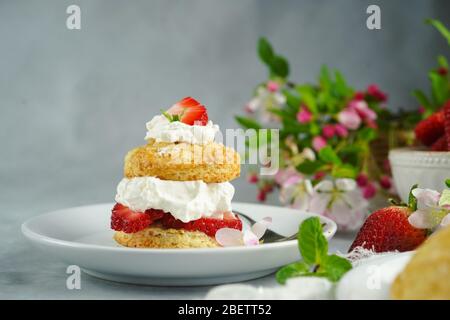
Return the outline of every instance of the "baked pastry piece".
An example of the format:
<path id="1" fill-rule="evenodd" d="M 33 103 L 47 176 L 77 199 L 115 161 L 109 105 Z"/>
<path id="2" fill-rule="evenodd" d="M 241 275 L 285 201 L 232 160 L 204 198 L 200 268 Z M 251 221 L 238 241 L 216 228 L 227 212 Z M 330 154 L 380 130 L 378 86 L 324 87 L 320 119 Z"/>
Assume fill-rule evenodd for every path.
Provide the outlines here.
<path id="1" fill-rule="evenodd" d="M 391 295 L 393 299 L 412 300 L 433 299 L 431 300 L 440 299 L 450 300 L 450 226 L 447 226 L 434 234 L 425 241 L 417 250 L 403 271 L 396 278 L 391 288 Z"/>
<path id="2" fill-rule="evenodd" d="M 124 175 L 128 178 L 150 176 L 158 177 L 163 180 L 184 181 L 197 180 L 201 180 L 207 183 L 217 183 L 229 181 L 234 179 L 240 175 L 240 159 L 239 154 L 232 149 L 226 147 L 222 144 L 212 142 L 204 145 L 200 145 L 185 143 L 177 143 L 157 142 L 152 139 L 147 145 L 136 148 L 128 152 L 125 158 Z"/>
<path id="3" fill-rule="evenodd" d="M 125 157 L 124 176 L 117 187 L 116 202 L 112 210 L 111 221 L 111 228 L 116 231 L 114 238 L 118 244 L 128 247 L 143 248 L 208 248 L 220 246 L 215 239 L 215 233 L 222 228 L 231 228 L 242 230 L 242 223 L 232 212 L 231 203 L 234 193 L 234 187 L 228 182 L 240 175 L 240 156 L 233 150 L 213 141 L 219 127 L 208 120 L 206 108 L 197 101 L 189 97 L 177 103 L 161 115 L 155 116 L 147 125 L 146 145 L 131 150 Z"/>

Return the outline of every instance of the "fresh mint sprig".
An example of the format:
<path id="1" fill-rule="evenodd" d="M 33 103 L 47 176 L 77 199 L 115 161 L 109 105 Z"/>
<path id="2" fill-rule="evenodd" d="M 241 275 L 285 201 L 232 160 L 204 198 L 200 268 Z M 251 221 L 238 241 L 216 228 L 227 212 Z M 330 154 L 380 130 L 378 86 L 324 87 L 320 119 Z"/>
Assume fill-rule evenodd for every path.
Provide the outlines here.
<path id="1" fill-rule="evenodd" d="M 318 217 L 312 217 L 303 221 L 299 228 L 298 237 L 298 246 L 303 260 L 282 267 L 276 274 L 276 279 L 280 284 L 284 284 L 289 278 L 301 276 L 313 276 L 326 278 L 333 282 L 337 281 L 348 271 L 352 268 L 351 263 L 346 259 L 333 254 L 328 256 L 328 242 L 323 233 L 322 225 Z"/>

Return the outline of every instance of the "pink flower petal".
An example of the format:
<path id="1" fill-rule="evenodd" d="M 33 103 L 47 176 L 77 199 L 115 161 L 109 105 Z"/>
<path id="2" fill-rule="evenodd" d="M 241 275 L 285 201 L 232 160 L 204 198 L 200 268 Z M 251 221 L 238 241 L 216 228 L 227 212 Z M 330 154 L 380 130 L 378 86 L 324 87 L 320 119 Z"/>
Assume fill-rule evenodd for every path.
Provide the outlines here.
<path id="1" fill-rule="evenodd" d="M 342 137 L 344 138 L 348 136 L 348 131 L 346 127 L 341 124 L 336 124 L 335 127 L 336 134 L 340 137 Z"/>
<path id="2" fill-rule="evenodd" d="M 259 221 L 252 226 L 251 229 L 252 233 L 259 239 L 261 239 L 264 234 L 272 222 L 272 218 L 270 217 L 266 217 Z"/>
<path id="3" fill-rule="evenodd" d="M 440 225 L 442 226 L 446 226 L 450 225 L 450 214 L 447 214 L 441 221 Z"/>
<path id="4" fill-rule="evenodd" d="M 258 245 L 259 243 L 259 239 L 252 231 L 248 230 L 245 230 L 243 234 L 243 242 L 245 246 L 251 246 Z"/>
<path id="5" fill-rule="evenodd" d="M 322 137 L 321 136 L 317 136 L 313 138 L 312 145 L 314 149 L 314 150 L 318 151 L 325 147 L 327 145 L 327 141 Z"/>
<path id="6" fill-rule="evenodd" d="M 428 189 L 417 188 L 413 190 L 412 189 L 412 193 L 416 198 L 417 199 L 419 208 L 428 207 L 432 207 L 437 206 L 440 198 L 440 193 L 434 190 Z"/>
<path id="7" fill-rule="evenodd" d="M 266 86 L 267 86 L 268 91 L 271 92 L 275 92 L 279 90 L 279 84 L 277 82 L 273 81 L 268 81 Z"/>
<path id="8" fill-rule="evenodd" d="M 356 130 L 360 125 L 361 123 L 361 119 L 359 115 L 354 111 L 349 109 L 345 109 L 338 114 L 338 121 L 345 127 L 352 130 Z"/>
<path id="9" fill-rule="evenodd" d="M 299 112 L 297 114 L 297 118 L 298 122 L 303 124 L 306 123 L 310 122 L 312 119 L 312 113 L 305 107 L 301 107 Z"/>
<path id="10" fill-rule="evenodd" d="M 423 210 L 418 210 L 414 212 L 408 217 L 408 219 L 409 223 L 416 228 L 421 229 L 428 229 L 434 227 L 434 225 L 433 220 L 431 216 L 427 211 Z"/>
<path id="11" fill-rule="evenodd" d="M 224 247 L 235 246 L 241 246 L 243 243 L 243 236 L 242 232 L 236 229 L 228 228 L 222 228 L 217 231 L 215 235 L 216 240 L 220 245 Z"/>

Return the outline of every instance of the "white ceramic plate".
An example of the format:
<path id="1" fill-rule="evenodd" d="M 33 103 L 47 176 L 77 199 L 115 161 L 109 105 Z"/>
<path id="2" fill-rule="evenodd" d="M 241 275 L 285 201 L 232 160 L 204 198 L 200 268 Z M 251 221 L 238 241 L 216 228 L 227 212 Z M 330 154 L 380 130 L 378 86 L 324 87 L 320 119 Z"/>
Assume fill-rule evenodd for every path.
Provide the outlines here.
<path id="1" fill-rule="evenodd" d="M 207 285 L 241 281 L 260 277 L 271 273 L 282 266 L 300 259 L 296 240 L 267 244 L 251 247 L 238 247 L 194 249 L 149 249 L 127 248 L 118 245 L 112 238 L 114 231 L 109 229 L 112 204 L 99 204 L 55 211 L 28 220 L 22 226 L 22 232 L 34 245 L 58 257 L 68 263 L 80 266 L 84 272 L 97 277 L 114 281 L 140 284 L 163 285 Z M 273 217 L 271 229 L 283 235 L 289 236 L 297 232 L 300 221 L 314 215 L 287 208 L 253 204 L 234 203 L 233 208 L 251 217 L 257 221 L 267 216 Z M 319 217 L 325 223 L 324 234 L 329 240 L 336 231 L 336 223 L 324 217 Z"/>
<path id="2" fill-rule="evenodd" d="M 412 257 L 413 252 L 406 252 L 402 253 L 391 253 L 380 256 L 375 256 L 364 261 L 359 265 L 348 272 L 339 282 L 336 289 L 336 298 L 340 300 L 386 300 L 390 299 L 390 288 L 397 275 L 401 272 Z"/>

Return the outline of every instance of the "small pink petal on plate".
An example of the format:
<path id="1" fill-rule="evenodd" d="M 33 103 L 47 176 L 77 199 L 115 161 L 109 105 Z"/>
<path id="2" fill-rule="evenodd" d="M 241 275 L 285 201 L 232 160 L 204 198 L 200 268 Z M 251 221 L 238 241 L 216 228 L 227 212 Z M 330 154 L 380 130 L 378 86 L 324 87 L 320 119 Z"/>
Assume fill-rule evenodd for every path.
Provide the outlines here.
<path id="1" fill-rule="evenodd" d="M 235 246 L 241 246 L 243 243 L 243 236 L 242 232 L 236 229 L 230 228 L 222 228 L 217 231 L 215 235 L 216 240 L 220 245 L 224 247 Z"/>
<path id="2" fill-rule="evenodd" d="M 243 241 L 245 246 L 251 246 L 258 245 L 259 243 L 259 239 L 252 231 L 248 230 L 246 230 L 245 232 L 244 230 Z"/>
<path id="3" fill-rule="evenodd" d="M 251 228 L 252 233 L 260 240 L 272 222 L 272 218 L 270 217 L 266 217 L 254 224 Z"/>
<path id="4" fill-rule="evenodd" d="M 426 229 L 434 227 L 433 226 L 433 224 L 427 211 L 423 210 L 418 210 L 414 212 L 408 217 L 408 219 L 409 223 L 416 228 L 422 229 Z"/>

